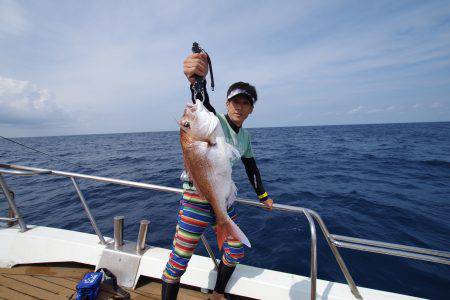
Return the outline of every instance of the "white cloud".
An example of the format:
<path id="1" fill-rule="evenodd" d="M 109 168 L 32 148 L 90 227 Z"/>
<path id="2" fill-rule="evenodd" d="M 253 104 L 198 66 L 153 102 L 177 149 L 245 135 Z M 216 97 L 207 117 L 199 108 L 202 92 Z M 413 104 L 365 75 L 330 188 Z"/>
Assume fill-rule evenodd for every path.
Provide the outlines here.
<path id="1" fill-rule="evenodd" d="M 376 108 L 374 109 L 367 110 L 366 114 L 367 113 L 370 114 L 382 112 L 385 110 L 383 109 Z"/>
<path id="2" fill-rule="evenodd" d="M 376 108 L 364 109 L 364 106 L 359 106 L 347 112 L 349 114 L 362 113 L 369 114 L 373 114 L 387 112 L 392 111 L 396 109 L 396 106 L 392 105 L 384 108 Z"/>
<path id="3" fill-rule="evenodd" d="M 442 107 L 441 103 L 437 101 L 436 101 L 432 103 L 430 107 L 431 108 L 438 108 Z"/>
<path id="4" fill-rule="evenodd" d="M 338 116 L 342 114 L 339 112 L 333 111 L 330 111 L 322 113 L 322 116 Z"/>
<path id="5" fill-rule="evenodd" d="M 47 88 L 43 88 L 39 87 L 35 84 L 28 82 L 0 76 L 0 124 L 19 125 L 29 125 L 33 124 L 48 125 L 54 123 L 65 123 L 68 119 L 67 114 L 56 104 L 52 92 Z"/>
<path id="6" fill-rule="evenodd" d="M 347 112 L 349 114 L 354 114 L 361 111 L 363 108 L 363 106 L 359 106 Z"/>
<path id="7" fill-rule="evenodd" d="M 24 34 L 30 27 L 29 21 L 27 20 L 25 11 L 20 5 L 18 1 L 1 0 L 0 5 L 0 37 L 4 35 L 9 35 L 16 36 Z"/>

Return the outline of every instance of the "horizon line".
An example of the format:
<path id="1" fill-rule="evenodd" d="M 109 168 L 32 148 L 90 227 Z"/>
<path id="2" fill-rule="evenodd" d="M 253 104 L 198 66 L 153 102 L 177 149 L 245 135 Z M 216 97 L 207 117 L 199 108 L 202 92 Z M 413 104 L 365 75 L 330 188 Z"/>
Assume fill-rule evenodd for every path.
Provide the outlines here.
<path id="1" fill-rule="evenodd" d="M 339 126 L 347 126 L 370 125 L 379 125 L 402 124 L 409 124 L 432 123 L 449 123 L 450 121 L 433 121 L 399 122 L 373 123 L 360 123 L 338 124 L 333 124 L 311 125 L 300 125 L 278 126 L 274 126 L 252 127 L 243 127 L 246 129 L 253 129 L 276 128 L 280 128 L 303 127 L 316 127 Z M 54 137 L 64 137 L 75 136 L 98 135 L 102 135 L 125 134 L 131 134 L 148 133 L 171 132 L 175 132 L 179 130 L 156 130 L 154 131 L 138 131 L 120 132 L 98 133 L 92 133 L 70 134 L 55 135 L 41 136 L 27 136 L 7 137 L 10 138 L 33 138 Z"/>

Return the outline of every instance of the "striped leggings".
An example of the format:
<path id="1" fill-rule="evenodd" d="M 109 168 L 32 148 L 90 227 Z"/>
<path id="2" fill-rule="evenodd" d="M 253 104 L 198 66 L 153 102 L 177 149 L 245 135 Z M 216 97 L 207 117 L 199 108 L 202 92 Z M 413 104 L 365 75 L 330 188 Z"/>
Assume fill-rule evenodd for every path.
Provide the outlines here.
<path id="1" fill-rule="evenodd" d="M 200 197 L 194 190 L 186 190 L 183 194 L 179 211 L 177 225 L 171 253 L 162 276 L 162 280 L 168 283 L 174 283 L 179 282 L 187 267 L 189 261 L 202 235 L 210 223 L 215 231 L 216 222 L 214 213 L 212 207 L 205 199 Z M 242 243 L 238 240 L 230 238 L 223 245 L 224 252 L 222 258 L 223 263 L 230 267 L 235 267 L 244 256 L 244 248 Z M 232 220 L 236 222 L 237 215 L 233 204 L 228 210 L 228 214 Z"/>

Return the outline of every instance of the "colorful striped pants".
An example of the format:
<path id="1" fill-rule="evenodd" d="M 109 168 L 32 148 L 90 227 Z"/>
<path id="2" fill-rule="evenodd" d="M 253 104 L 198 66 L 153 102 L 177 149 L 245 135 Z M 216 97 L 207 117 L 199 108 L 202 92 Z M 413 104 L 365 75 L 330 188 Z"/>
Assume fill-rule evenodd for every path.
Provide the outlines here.
<path id="1" fill-rule="evenodd" d="M 168 283 L 174 283 L 179 282 L 187 267 L 189 261 L 201 237 L 208 225 L 212 225 L 215 231 L 215 216 L 212 207 L 205 199 L 200 197 L 194 190 L 186 190 L 181 201 L 175 235 L 173 242 L 172 251 L 170 254 L 168 262 L 162 276 L 162 280 Z M 224 252 L 222 258 L 223 263 L 228 266 L 233 267 L 237 265 L 244 256 L 244 248 L 242 243 L 238 240 L 229 238 L 223 245 Z M 237 215 L 233 204 L 228 210 L 228 214 L 236 223 Z"/>

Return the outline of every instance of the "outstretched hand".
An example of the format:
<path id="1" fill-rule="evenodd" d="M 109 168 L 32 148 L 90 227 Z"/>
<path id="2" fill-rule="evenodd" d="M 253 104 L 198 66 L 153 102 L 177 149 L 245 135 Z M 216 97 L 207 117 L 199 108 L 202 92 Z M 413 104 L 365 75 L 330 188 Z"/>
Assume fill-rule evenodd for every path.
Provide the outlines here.
<path id="1" fill-rule="evenodd" d="M 265 209 L 270 210 L 272 210 L 273 206 L 273 200 L 270 198 L 268 198 L 268 199 L 262 202 L 265 206 Z"/>
<path id="2" fill-rule="evenodd" d="M 208 64 L 207 55 L 204 53 L 195 53 L 190 55 L 184 60 L 183 65 L 183 71 L 190 83 L 195 83 L 195 75 L 202 76 L 200 77 L 204 77 L 207 75 L 208 71 Z"/>

